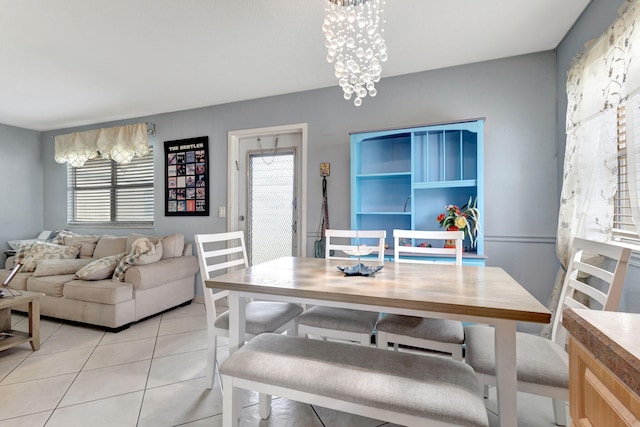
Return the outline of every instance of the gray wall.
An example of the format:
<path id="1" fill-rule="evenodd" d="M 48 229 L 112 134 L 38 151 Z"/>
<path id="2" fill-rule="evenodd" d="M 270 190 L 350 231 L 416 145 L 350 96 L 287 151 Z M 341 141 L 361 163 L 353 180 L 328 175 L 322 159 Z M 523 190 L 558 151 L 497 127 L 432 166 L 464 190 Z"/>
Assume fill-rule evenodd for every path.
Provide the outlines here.
<path id="1" fill-rule="evenodd" d="M 602 1 L 591 1 L 591 3 L 557 49 L 558 92 L 558 124 L 557 133 L 559 153 L 558 162 L 558 188 L 561 188 L 565 141 L 566 118 L 565 114 L 567 105 L 566 88 L 566 78 L 568 69 L 575 55 L 584 49 L 584 44 L 590 40 L 599 37 L 618 18 L 618 8 L 624 4 L 626 0 Z M 627 275 L 619 308 L 622 311 L 640 313 L 640 253 L 634 253 Z"/>
<path id="2" fill-rule="evenodd" d="M 546 52 L 385 79 L 379 85 L 379 94 L 357 109 L 343 99 L 337 86 L 325 89 L 90 126 L 42 133 L 0 125 L 0 146 L 6 154 L 1 161 L 5 184 L 1 190 L 4 202 L 0 211 L 0 241 L 35 236 L 42 228 L 57 229 L 65 226 L 65 166 L 54 163 L 52 135 L 90 128 L 150 120 L 157 124 L 157 136 L 150 139 L 157 152 L 156 224 L 154 230 L 76 230 L 82 232 L 125 234 L 135 231 L 163 234 L 182 231 L 190 242 L 194 233 L 225 231 L 226 221 L 215 216 L 185 218 L 163 217 L 163 141 L 208 135 L 210 140 L 211 182 L 211 204 L 213 212 L 226 204 L 227 131 L 308 122 L 308 175 L 307 250 L 311 251 L 319 220 L 321 189 L 318 167 L 319 162 L 332 162 L 332 176 L 328 179 L 332 227 L 349 227 L 349 132 L 417 125 L 468 118 L 486 117 L 485 142 L 486 214 L 484 231 L 488 266 L 502 266 L 543 303 L 547 302 L 558 265 L 555 256 L 555 235 L 564 150 L 565 82 L 569 63 L 588 40 L 598 36 L 612 23 L 623 0 L 592 2 L 555 52 Z M 639 264 L 635 260 L 625 288 L 621 310 L 640 312 Z M 521 328 L 536 329 L 530 324 Z"/>
<path id="3" fill-rule="evenodd" d="M 4 125 L 0 124 L 0 149 L 2 153 L 0 160 L 0 212 L 0 247 L 3 252 L 10 247 L 5 243 L 9 240 L 36 237 L 43 228 L 43 172 L 42 151 L 39 132 Z M 0 251 L 0 262 L 4 259 Z"/>
<path id="4" fill-rule="evenodd" d="M 191 241 L 195 233 L 225 231 L 226 221 L 213 216 L 184 219 L 163 216 L 163 141 L 208 135 L 210 143 L 212 212 L 226 204 L 227 131 L 308 122 L 308 205 L 307 220 L 308 250 L 310 254 L 318 227 L 321 198 L 321 182 L 318 171 L 319 162 L 330 162 L 329 197 L 331 224 L 334 228 L 349 227 L 349 132 L 401 127 L 485 116 L 486 189 L 485 228 L 487 264 L 505 268 L 544 303 L 548 298 L 556 269 L 554 238 L 557 212 L 556 121 L 555 111 L 556 93 L 555 56 L 553 51 L 385 79 L 380 83 L 378 96 L 358 108 L 343 100 L 338 85 L 330 88 L 141 118 L 137 120 L 156 122 L 157 136 L 151 139 L 156 148 L 157 201 L 154 234 L 181 232 Z M 84 128 L 75 128 L 43 133 L 45 226 L 57 229 L 65 226 L 65 166 L 53 162 L 53 142 L 50 136 Z M 115 234 L 126 234 L 131 230 L 107 230 Z M 103 124 L 108 126 L 132 121 Z"/>

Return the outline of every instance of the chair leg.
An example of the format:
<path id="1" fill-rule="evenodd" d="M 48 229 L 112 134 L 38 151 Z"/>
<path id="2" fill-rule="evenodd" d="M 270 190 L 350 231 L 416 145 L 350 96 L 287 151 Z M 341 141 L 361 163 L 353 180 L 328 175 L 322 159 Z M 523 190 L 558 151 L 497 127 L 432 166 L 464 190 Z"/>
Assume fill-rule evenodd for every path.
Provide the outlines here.
<path id="1" fill-rule="evenodd" d="M 296 320 L 292 321 L 289 327 L 286 332 L 287 335 L 290 336 L 298 336 L 298 326 Z"/>
<path id="2" fill-rule="evenodd" d="M 557 425 L 562 426 L 566 426 L 567 424 L 566 404 L 564 400 L 552 399 L 554 416 L 555 421 Z"/>
<path id="3" fill-rule="evenodd" d="M 369 334 L 364 334 L 361 336 L 360 343 L 362 346 L 369 347 L 371 344 L 371 335 Z"/>
<path id="4" fill-rule="evenodd" d="M 217 337 L 212 331 L 208 333 L 209 337 L 208 349 L 207 354 L 206 379 L 206 385 L 207 389 L 212 389 L 214 384 L 214 375 L 216 366 L 217 346 Z"/>
<path id="5" fill-rule="evenodd" d="M 268 394 L 259 393 L 259 413 L 261 419 L 265 419 L 269 418 L 271 411 L 271 406 L 272 396 Z"/>
<path id="6" fill-rule="evenodd" d="M 378 349 L 381 349 L 388 350 L 388 345 L 387 336 L 386 332 L 378 331 L 376 331 L 376 345 Z"/>
<path id="7" fill-rule="evenodd" d="M 462 346 L 455 346 L 452 350 L 451 355 L 454 360 L 460 361 L 464 360 L 462 358 Z"/>
<path id="8" fill-rule="evenodd" d="M 223 395 L 223 427 L 238 427 L 239 421 L 239 390 L 233 386 L 233 379 L 230 377 L 222 376 L 222 383 L 227 391 Z"/>

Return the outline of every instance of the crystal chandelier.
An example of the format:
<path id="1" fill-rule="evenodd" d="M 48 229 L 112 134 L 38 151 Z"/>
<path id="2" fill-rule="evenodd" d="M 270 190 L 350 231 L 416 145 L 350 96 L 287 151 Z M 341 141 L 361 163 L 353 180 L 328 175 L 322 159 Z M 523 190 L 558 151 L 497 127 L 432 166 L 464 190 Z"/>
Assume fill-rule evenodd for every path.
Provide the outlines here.
<path id="1" fill-rule="evenodd" d="M 384 39 L 384 16 L 383 11 L 386 0 L 326 0 L 326 15 L 322 28 L 326 37 L 326 46 L 328 50 L 327 61 L 334 64 L 335 77 L 339 79 L 339 85 L 343 90 L 345 99 L 349 100 L 354 97 L 354 105 L 359 107 L 362 103 L 362 99 L 368 95 L 372 97 L 378 94 L 374 84 L 380 81 L 382 69 L 381 63 L 387 60 L 386 45 Z"/>

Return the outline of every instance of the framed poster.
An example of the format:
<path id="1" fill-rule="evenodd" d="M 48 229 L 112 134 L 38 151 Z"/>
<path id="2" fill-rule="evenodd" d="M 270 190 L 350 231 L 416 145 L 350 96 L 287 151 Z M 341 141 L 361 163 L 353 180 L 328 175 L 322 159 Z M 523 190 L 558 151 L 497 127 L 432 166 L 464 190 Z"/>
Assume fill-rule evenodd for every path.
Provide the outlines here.
<path id="1" fill-rule="evenodd" d="M 165 216 L 209 216 L 209 211 L 208 136 L 164 142 L 165 154 Z"/>

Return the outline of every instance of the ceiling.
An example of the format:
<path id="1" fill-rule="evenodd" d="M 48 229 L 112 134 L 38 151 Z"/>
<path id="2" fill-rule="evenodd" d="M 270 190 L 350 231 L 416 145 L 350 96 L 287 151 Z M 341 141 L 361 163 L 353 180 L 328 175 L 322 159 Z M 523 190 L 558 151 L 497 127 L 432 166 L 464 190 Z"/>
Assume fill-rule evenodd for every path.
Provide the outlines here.
<path id="1" fill-rule="evenodd" d="M 337 85 L 332 66 L 327 62 L 322 29 L 324 0 L 0 0 L 0 123 L 39 131 L 43 131 L 195 108 Z M 482 0 L 445 1 L 439 0 L 387 0 L 385 36 L 390 60 L 383 64 L 383 80 L 377 87 L 384 92 L 384 77 L 392 76 L 554 49 L 591 0 Z"/>

